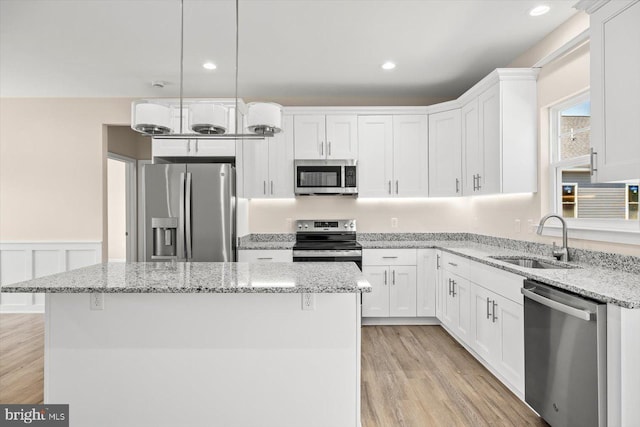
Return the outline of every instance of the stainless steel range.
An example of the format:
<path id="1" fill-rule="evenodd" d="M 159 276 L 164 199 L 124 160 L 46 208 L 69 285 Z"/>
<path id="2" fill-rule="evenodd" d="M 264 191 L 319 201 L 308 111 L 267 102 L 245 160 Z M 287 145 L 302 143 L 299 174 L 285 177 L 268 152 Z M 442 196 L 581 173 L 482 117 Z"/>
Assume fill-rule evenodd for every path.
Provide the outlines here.
<path id="1" fill-rule="evenodd" d="M 354 262 L 362 271 L 362 247 L 356 240 L 356 220 L 297 220 L 296 225 L 297 230 L 296 237 L 296 242 L 293 248 L 293 262 Z"/>

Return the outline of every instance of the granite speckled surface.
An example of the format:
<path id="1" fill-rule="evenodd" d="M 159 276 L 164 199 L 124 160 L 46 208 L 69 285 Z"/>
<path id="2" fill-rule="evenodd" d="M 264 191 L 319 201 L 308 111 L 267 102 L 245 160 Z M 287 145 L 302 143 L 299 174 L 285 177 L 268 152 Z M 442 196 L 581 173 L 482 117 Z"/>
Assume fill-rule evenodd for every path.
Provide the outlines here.
<path id="1" fill-rule="evenodd" d="M 138 263 L 103 263 L 62 273 L 0 287 L 1 292 L 89 293 L 93 292 L 116 293 L 358 293 L 371 291 L 370 285 L 354 263 L 260 263 L 158 262 L 142 262 Z"/>
<path id="2" fill-rule="evenodd" d="M 295 242 L 295 234 L 291 233 L 261 233 L 257 234 L 252 234 L 241 237 L 238 247 L 238 250 L 265 250 L 292 249 Z"/>

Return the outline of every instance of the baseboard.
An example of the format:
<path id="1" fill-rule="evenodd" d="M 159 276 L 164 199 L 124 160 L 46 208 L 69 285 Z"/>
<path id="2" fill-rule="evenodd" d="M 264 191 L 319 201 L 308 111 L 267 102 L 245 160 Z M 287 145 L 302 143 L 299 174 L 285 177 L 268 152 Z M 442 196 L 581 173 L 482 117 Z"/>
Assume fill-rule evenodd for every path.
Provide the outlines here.
<path id="1" fill-rule="evenodd" d="M 388 325 L 441 325 L 440 321 L 435 317 L 362 317 L 362 326 L 373 325 L 379 326 Z"/>

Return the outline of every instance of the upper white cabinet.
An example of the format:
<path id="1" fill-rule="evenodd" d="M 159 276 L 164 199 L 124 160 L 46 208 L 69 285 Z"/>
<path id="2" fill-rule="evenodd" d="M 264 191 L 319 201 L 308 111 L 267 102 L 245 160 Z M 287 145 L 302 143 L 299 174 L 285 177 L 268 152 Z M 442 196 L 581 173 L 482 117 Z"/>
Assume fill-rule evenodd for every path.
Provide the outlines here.
<path id="1" fill-rule="evenodd" d="M 461 125 L 461 113 L 460 108 L 429 115 L 429 160 L 428 164 L 429 176 L 429 196 L 460 196 L 462 192 Z"/>
<path id="2" fill-rule="evenodd" d="M 590 18 L 591 48 L 591 144 L 594 151 L 592 158 L 594 173 L 592 180 L 598 182 L 634 179 L 640 178 L 640 107 L 640 1 L 611 1 L 592 13 Z"/>
<path id="3" fill-rule="evenodd" d="M 234 140 L 215 140 L 193 139 L 164 139 L 154 138 L 152 142 L 152 157 L 236 157 L 236 148 L 237 142 Z"/>
<path id="4" fill-rule="evenodd" d="M 537 71 L 529 69 L 498 69 L 462 97 L 461 123 L 463 158 L 463 189 L 465 195 L 530 192 L 537 192 L 537 124 L 536 85 Z"/>
<path id="5" fill-rule="evenodd" d="M 294 116 L 295 159 L 357 159 L 358 150 L 357 115 L 313 115 L 302 114 Z"/>
<path id="6" fill-rule="evenodd" d="M 294 197 L 293 185 L 294 181 L 293 174 L 293 135 L 292 131 L 293 125 L 293 116 L 286 114 L 283 118 L 283 131 L 265 140 L 245 140 L 243 154 L 244 198 L 290 198 Z"/>
<path id="7" fill-rule="evenodd" d="M 358 156 L 359 184 L 359 197 L 426 197 L 428 193 L 428 173 L 426 168 L 428 152 L 428 132 L 427 117 L 423 115 L 385 115 L 381 116 L 358 116 L 359 152 Z"/>

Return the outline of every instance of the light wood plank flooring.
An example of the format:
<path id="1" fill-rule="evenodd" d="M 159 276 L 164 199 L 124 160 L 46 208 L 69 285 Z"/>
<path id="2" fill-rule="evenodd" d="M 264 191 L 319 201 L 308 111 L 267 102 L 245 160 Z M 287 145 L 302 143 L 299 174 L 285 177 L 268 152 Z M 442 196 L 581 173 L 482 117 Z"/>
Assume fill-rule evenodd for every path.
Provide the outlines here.
<path id="1" fill-rule="evenodd" d="M 367 326 L 362 329 L 362 427 L 449 426 L 548 426 L 439 326 Z"/>
<path id="2" fill-rule="evenodd" d="M 0 314 L 0 403 L 43 404 L 44 355 L 44 316 L 40 314 Z"/>
<path id="3" fill-rule="evenodd" d="M 529 409 L 439 326 L 367 326 L 362 329 L 362 427 L 497 426 L 548 426 Z M 42 315 L 26 314 L 0 314 L 0 403 L 43 403 L 43 372 L 44 324 Z"/>

